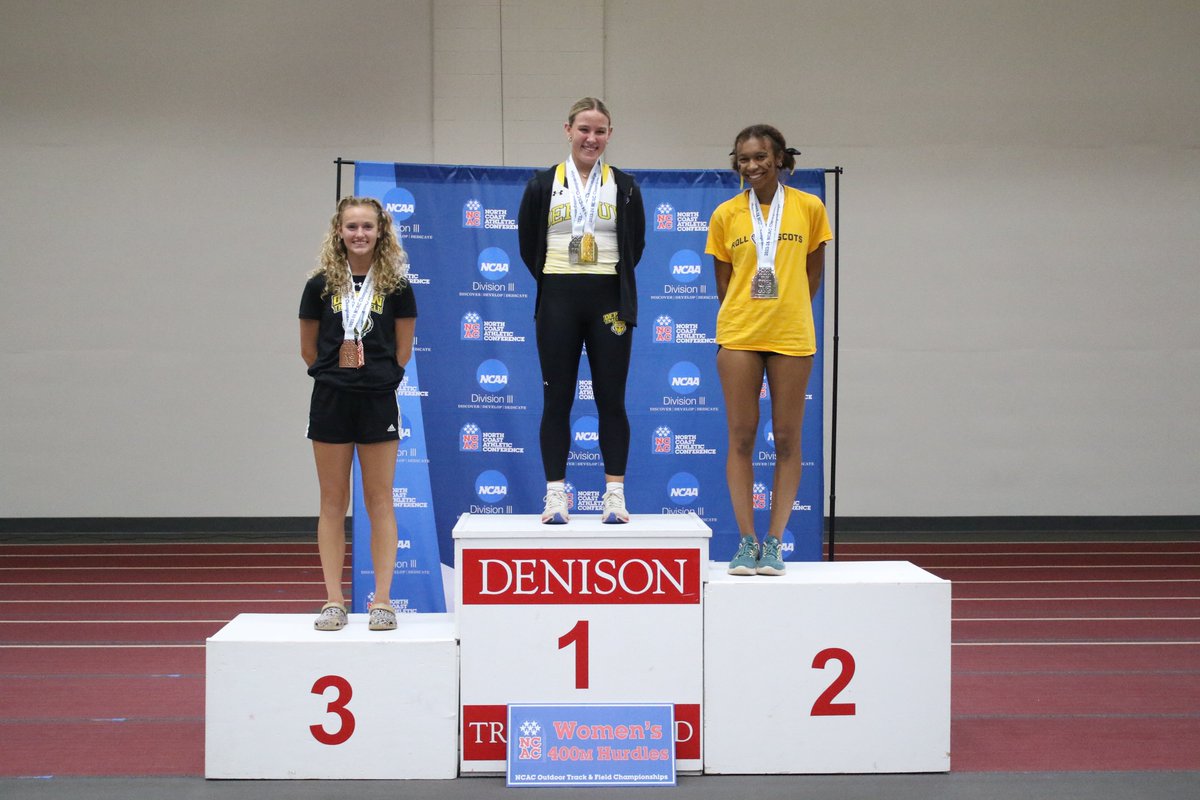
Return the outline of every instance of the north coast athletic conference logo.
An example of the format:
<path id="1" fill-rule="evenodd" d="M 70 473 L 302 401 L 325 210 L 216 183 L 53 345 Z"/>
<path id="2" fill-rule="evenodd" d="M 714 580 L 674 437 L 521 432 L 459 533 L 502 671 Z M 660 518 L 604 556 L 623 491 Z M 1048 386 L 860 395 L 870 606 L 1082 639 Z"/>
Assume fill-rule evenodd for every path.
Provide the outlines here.
<path id="1" fill-rule="evenodd" d="M 540 734 L 542 730 L 536 721 L 528 720 L 519 725 L 520 734 L 518 738 L 518 760 L 541 760 L 543 751 L 543 738 Z"/>
<path id="2" fill-rule="evenodd" d="M 654 329 L 654 341 L 657 343 L 669 343 L 673 341 L 673 319 L 667 315 L 661 315 L 655 318 Z"/>
<path id="3" fill-rule="evenodd" d="M 673 205 L 664 202 L 659 204 L 656 208 L 655 213 L 655 229 L 661 231 L 667 231 L 674 230 L 675 226 L 675 215 Z"/>
<path id="4" fill-rule="evenodd" d="M 467 200 L 463 207 L 463 228 L 469 228 L 499 230 L 517 230 L 517 221 L 509 218 L 507 209 L 501 208 L 485 208 L 477 198 L 472 198 Z"/>
<path id="5" fill-rule="evenodd" d="M 666 426 L 659 426 L 654 430 L 652 452 L 658 454 L 671 454 L 673 447 L 673 439 L 672 430 Z"/>
<path id="6" fill-rule="evenodd" d="M 667 232 L 671 231 L 680 232 L 707 232 L 708 228 L 707 221 L 702 219 L 699 211 L 677 211 L 669 202 L 661 202 L 655 208 L 655 215 L 654 230 Z"/>

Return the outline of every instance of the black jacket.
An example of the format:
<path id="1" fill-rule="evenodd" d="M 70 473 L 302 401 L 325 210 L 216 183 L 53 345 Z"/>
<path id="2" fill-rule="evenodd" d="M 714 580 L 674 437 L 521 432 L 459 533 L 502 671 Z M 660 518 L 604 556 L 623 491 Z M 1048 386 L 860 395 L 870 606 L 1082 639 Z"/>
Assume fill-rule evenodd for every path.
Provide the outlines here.
<path id="1" fill-rule="evenodd" d="M 635 268 L 641 257 L 645 243 L 645 214 L 639 186 L 630 175 L 610 166 L 617 186 L 617 235 L 619 260 L 616 267 L 619 283 L 618 317 L 631 327 L 637 325 L 637 300 Z M 521 258 L 538 283 L 538 294 L 535 303 L 535 318 L 540 304 L 541 281 L 546 258 L 546 242 L 550 201 L 557 165 L 536 173 L 527 184 L 518 213 L 518 232 Z"/>

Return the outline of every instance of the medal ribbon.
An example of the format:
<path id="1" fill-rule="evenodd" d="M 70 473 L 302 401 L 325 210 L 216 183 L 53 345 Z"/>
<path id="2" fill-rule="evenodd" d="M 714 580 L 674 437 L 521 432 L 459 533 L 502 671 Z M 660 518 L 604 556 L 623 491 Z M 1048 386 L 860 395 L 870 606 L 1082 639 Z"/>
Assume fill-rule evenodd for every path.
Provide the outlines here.
<path id="1" fill-rule="evenodd" d="M 585 186 L 573 161 L 570 157 L 566 160 L 566 171 L 567 185 L 572 197 L 572 235 L 578 237 L 584 234 L 594 234 L 603 167 L 603 159 L 598 159 L 591 171 Z"/>
<path id="2" fill-rule="evenodd" d="M 369 313 L 374 295 L 373 272 L 369 272 L 360 291 L 354 291 L 352 287 L 350 293 L 342 293 L 342 320 L 345 340 L 359 340 L 366 317 Z M 350 286 L 353 287 L 353 276 L 350 275 Z"/>
<path id="3" fill-rule="evenodd" d="M 770 206 L 768 218 L 764 221 L 760 205 L 753 189 L 746 190 L 753 228 L 752 239 L 757 251 L 757 269 L 775 272 L 775 261 L 784 204 L 784 185 L 778 185 Z"/>

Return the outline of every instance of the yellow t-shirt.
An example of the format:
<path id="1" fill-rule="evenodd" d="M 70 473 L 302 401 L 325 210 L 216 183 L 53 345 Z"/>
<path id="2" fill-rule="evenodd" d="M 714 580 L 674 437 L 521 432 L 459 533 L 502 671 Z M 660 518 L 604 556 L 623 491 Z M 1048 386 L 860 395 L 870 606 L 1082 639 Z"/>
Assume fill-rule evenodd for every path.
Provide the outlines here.
<path id="1" fill-rule="evenodd" d="M 751 299 L 751 280 L 757 267 L 757 251 L 751 239 L 753 228 L 748 202 L 750 189 L 721 204 L 713 213 L 709 223 L 706 253 L 732 265 L 732 273 L 725 297 L 718 312 L 716 340 L 722 347 L 739 350 L 769 351 L 794 356 L 807 356 L 815 353 L 817 348 L 806 267 L 807 255 L 832 238 L 825 207 L 817 196 L 784 186 L 785 197 L 775 264 L 779 293 L 778 299 Z M 765 219 L 769 214 L 769 204 L 761 207 Z"/>

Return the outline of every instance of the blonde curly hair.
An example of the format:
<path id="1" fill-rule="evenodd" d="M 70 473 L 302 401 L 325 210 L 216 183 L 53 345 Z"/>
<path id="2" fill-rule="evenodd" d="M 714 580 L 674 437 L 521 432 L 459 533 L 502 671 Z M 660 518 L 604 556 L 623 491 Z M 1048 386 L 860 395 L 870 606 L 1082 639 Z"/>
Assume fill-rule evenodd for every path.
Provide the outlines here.
<path id="1" fill-rule="evenodd" d="M 342 217 L 346 209 L 352 207 L 369 207 L 375 210 L 378 234 L 370 270 L 373 276 L 375 291 L 382 295 L 390 294 L 407 284 L 408 257 L 395 234 L 392 218 L 375 198 L 348 196 L 340 200 L 321 248 L 318 260 L 319 266 L 310 273 L 308 277 L 325 276 L 325 287 L 322 297 L 332 294 L 345 294 L 351 290 L 351 282 L 346 247 L 340 236 Z"/>

